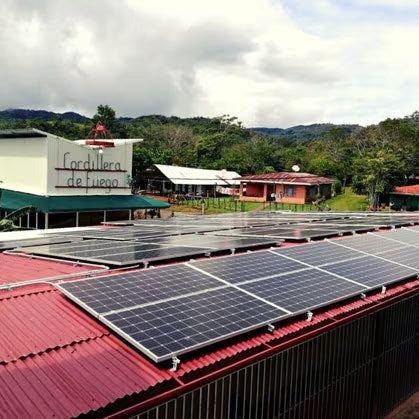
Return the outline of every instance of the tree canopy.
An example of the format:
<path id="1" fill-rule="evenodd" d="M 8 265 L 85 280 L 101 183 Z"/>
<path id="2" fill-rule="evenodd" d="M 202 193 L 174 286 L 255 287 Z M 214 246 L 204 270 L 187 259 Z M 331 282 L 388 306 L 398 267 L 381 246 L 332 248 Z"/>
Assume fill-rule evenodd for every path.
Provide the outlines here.
<path id="1" fill-rule="evenodd" d="M 315 130 L 307 141 L 307 129 L 303 130 L 305 139 L 276 137 L 245 128 L 237 118 L 227 115 L 211 118 L 198 117 L 190 118 L 168 117 L 160 115 L 151 115 L 134 118 L 118 118 L 114 110 L 108 105 L 99 105 L 96 114 L 90 119 L 67 120 L 56 117 L 20 120 L 0 119 L 0 128 L 14 128 L 35 127 L 71 139 L 85 138 L 95 123 L 101 120 L 116 138 L 143 138 L 144 142 L 134 145 L 133 162 L 133 180 L 138 183 L 142 172 L 154 163 L 189 166 L 202 168 L 235 170 L 241 174 L 266 173 L 281 170 L 290 170 L 293 165 L 298 164 L 302 171 L 335 178 L 344 185 L 352 184 L 358 193 L 367 194 L 371 205 L 377 206 L 395 186 L 405 184 L 411 176 L 419 176 L 419 111 L 404 118 L 385 120 L 376 125 L 354 128 L 330 126 L 329 130 Z"/>

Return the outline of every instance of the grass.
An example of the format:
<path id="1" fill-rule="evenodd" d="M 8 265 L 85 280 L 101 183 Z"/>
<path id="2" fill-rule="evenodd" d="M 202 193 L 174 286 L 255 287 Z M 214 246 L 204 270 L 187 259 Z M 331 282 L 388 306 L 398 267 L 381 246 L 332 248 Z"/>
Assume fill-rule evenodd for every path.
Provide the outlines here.
<path id="1" fill-rule="evenodd" d="M 266 210 L 280 210 L 303 211 L 316 211 L 315 206 L 308 204 L 301 205 L 287 204 L 275 204 L 252 202 L 238 202 L 231 198 L 205 198 L 205 214 L 211 214 L 224 213 L 238 211 L 245 211 L 243 212 Z M 349 212 L 352 211 L 365 211 L 369 205 L 366 196 L 355 194 L 350 187 L 344 188 L 343 193 L 333 198 L 326 201 L 326 205 L 333 211 Z M 202 200 L 191 200 L 185 201 L 181 204 L 172 205 L 170 211 L 194 214 L 202 214 Z"/>
<path id="2" fill-rule="evenodd" d="M 343 193 L 337 196 L 326 201 L 326 204 L 330 207 L 331 211 L 340 211 L 344 212 L 355 211 L 365 211 L 368 206 L 368 201 L 366 196 L 362 195 L 358 195 L 353 192 L 352 188 L 348 187 L 343 189 Z"/>

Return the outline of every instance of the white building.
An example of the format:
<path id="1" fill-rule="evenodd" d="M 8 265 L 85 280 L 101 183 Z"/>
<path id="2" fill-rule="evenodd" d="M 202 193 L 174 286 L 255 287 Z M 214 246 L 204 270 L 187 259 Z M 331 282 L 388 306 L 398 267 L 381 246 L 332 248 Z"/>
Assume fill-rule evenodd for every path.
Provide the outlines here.
<path id="1" fill-rule="evenodd" d="M 231 190 L 236 190 L 240 184 L 239 175 L 237 172 L 224 170 L 215 170 L 156 164 L 143 173 L 142 182 L 142 186 L 146 191 L 166 194 L 171 193 L 198 195 L 212 195 L 217 192 L 225 194 L 229 194 Z"/>
<path id="2" fill-rule="evenodd" d="M 167 204 L 131 194 L 132 148 L 134 143 L 143 140 L 121 139 L 71 141 L 36 129 L 0 130 L 0 186 L 1 190 L 0 209 L 5 213 L 30 205 L 36 207 L 36 214 L 25 219 L 23 225 L 38 228 L 87 225 L 97 224 L 104 220 L 128 218 L 132 210 L 143 208 L 158 208 L 167 206 Z"/>

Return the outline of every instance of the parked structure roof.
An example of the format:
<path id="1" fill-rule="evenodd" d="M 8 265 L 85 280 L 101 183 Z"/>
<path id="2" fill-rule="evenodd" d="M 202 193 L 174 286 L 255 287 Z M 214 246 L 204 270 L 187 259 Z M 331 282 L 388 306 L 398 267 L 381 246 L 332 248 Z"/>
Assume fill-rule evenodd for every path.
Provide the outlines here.
<path id="1" fill-rule="evenodd" d="M 21 192 L 3 189 L 0 198 L 0 207 L 9 210 L 15 210 L 23 207 L 30 206 L 35 207 L 37 211 L 44 212 L 63 212 L 86 211 L 120 210 L 127 209 L 138 209 L 167 208 L 171 206 L 167 203 L 155 200 L 147 197 L 132 195 L 86 195 L 74 196 L 70 195 L 50 196 L 37 195 Z"/>
<path id="2" fill-rule="evenodd" d="M 317 313 L 309 323 L 304 319 L 293 319 L 271 332 L 263 332 L 221 343 L 215 347 L 184 357 L 177 372 L 169 371 L 170 365 L 157 365 L 130 347 L 106 328 L 66 298 L 50 284 L 32 284 L 9 290 L 0 290 L 0 318 L 8 320 L 0 322 L 0 417 L 74 417 L 84 414 L 106 414 L 127 409 L 124 413 L 131 414 L 133 404 L 140 403 L 135 408 L 144 408 L 164 397 L 169 397 L 238 367 L 315 335 L 368 310 L 378 309 L 379 305 L 418 291 L 419 279 L 390 287 L 385 294 L 379 292 L 366 298 L 344 303 Z M 14 256 L 15 269 L 24 271 L 29 278 L 27 258 Z M 57 271 L 63 268 L 59 262 L 48 262 L 48 273 L 56 265 Z M 31 262 L 36 266 L 42 261 L 32 258 Z M 0 264 L 11 255 L 1 255 Z"/>
<path id="3" fill-rule="evenodd" d="M 299 184 L 313 185 L 322 184 L 328 184 L 333 183 L 334 179 L 323 177 L 308 173 L 286 172 L 276 172 L 274 173 L 263 174 L 257 175 L 250 175 L 242 176 L 240 179 L 241 182 L 248 182 L 271 183 L 275 183 L 288 184 L 286 183 Z"/>
<path id="4" fill-rule="evenodd" d="M 174 184 L 203 185 L 209 185 L 222 186 L 237 185 L 241 182 L 237 180 L 240 176 L 237 172 L 224 170 L 214 170 L 185 167 L 175 166 L 156 164 L 155 167 Z"/>
<path id="5" fill-rule="evenodd" d="M 402 186 L 396 187 L 393 193 L 407 195 L 419 195 L 419 184 L 414 184 L 416 185 Z"/>

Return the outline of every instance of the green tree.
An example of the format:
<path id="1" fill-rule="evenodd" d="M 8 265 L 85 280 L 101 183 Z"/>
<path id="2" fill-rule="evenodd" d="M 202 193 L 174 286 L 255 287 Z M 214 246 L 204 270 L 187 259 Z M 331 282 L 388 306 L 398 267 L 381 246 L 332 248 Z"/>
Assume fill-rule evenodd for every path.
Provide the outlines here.
<path id="1" fill-rule="evenodd" d="M 382 196 L 392 191 L 395 186 L 403 182 L 406 165 L 397 155 L 389 150 L 381 149 L 377 149 L 366 153 L 365 156 L 355 160 L 354 171 L 354 188 L 357 193 L 366 193 L 371 207 L 376 208 L 380 205 Z"/>

